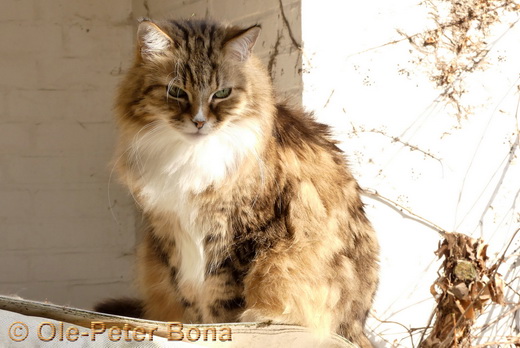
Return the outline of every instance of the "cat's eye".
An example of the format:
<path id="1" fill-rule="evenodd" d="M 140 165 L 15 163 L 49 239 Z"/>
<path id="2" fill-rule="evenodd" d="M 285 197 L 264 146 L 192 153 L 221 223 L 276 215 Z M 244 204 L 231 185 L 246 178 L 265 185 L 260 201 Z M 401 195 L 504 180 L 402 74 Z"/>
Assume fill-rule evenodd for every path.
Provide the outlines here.
<path id="1" fill-rule="evenodd" d="M 220 99 L 227 98 L 231 93 L 232 89 L 230 88 L 226 88 L 218 91 L 213 94 L 213 98 Z"/>
<path id="2" fill-rule="evenodd" d="M 188 94 L 182 89 L 178 87 L 174 86 L 170 86 L 168 89 L 168 93 L 171 97 L 179 99 L 188 99 Z"/>

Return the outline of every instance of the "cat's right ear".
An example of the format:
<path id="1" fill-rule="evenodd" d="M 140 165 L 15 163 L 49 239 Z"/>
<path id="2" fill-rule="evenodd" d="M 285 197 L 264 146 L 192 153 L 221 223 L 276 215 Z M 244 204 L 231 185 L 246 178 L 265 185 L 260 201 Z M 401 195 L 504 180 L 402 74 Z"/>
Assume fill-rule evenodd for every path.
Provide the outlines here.
<path id="1" fill-rule="evenodd" d="M 226 56 L 239 61 L 243 61 L 247 60 L 250 56 L 253 48 L 255 44 L 261 30 L 261 26 L 256 25 L 244 30 L 243 30 L 237 35 L 225 43 L 224 50 Z"/>
<path id="2" fill-rule="evenodd" d="M 154 59 L 163 56 L 171 49 L 173 42 L 171 38 L 154 23 L 148 20 L 142 20 L 139 25 L 137 33 L 138 43 L 142 59 L 146 61 Z"/>

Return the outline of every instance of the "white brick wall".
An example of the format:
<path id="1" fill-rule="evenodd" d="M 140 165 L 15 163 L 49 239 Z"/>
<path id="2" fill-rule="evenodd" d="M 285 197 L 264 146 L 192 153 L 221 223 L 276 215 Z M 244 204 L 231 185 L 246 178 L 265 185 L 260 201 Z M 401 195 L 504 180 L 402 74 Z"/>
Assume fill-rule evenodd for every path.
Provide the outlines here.
<path id="1" fill-rule="evenodd" d="M 133 250 L 135 239 L 135 218 L 132 204 L 126 192 L 113 180 L 110 186 L 111 203 L 108 198 L 109 167 L 115 138 L 112 110 L 113 93 L 123 68 L 128 65 L 132 52 L 132 6 L 127 0 L 105 2 L 101 0 L 83 2 L 59 1 L 7 0 L 0 4 L 0 275 L 0 293 L 16 293 L 23 297 L 89 308 L 99 298 L 131 293 Z"/>
<path id="2" fill-rule="evenodd" d="M 272 64 L 272 75 L 282 97 L 293 95 L 296 101 L 300 101 L 302 89 L 299 52 L 292 44 L 281 14 L 279 0 L 256 1 L 220 0 L 169 1 L 165 0 L 97 0 L 89 1 L 51 0 L 43 2 L 36 0 L 3 0 L 0 8 L 0 294 L 15 293 L 23 297 L 88 308 L 96 301 L 105 297 L 131 294 L 133 252 L 136 236 L 136 215 L 130 197 L 113 176 L 109 186 L 110 164 L 115 138 L 115 130 L 112 114 L 113 95 L 118 82 L 132 58 L 137 16 L 149 16 L 155 18 L 210 17 L 242 25 L 262 24 L 263 31 L 255 49 L 266 65 Z M 300 18 L 300 0 L 283 0 L 283 8 L 296 40 L 301 41 Z M 278 39 L 277 56 L 274 48 Z M 107 193 L 110 185 L 110 201 Z"/>

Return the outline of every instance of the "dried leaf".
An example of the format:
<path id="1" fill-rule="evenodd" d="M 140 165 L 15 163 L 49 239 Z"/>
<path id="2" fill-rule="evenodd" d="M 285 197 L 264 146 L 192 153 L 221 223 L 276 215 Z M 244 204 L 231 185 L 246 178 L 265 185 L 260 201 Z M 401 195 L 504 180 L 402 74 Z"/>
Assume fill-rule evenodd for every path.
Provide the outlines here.
<path id="1" fill-rule="evenodd" d="M 436 290 L 436 283 L 433 283 L 430 287 L 430 292 L 433 297 L 437 300 L 437 298 L 439 295 L 439 294 Z"/>
<path id="2" fill-rule="evenodd" d="M 488 301 L 492 298 L 490 290 L 490 288 L 489 283 L 487 287 L 486 285 L 485 287 L 481 293 L 478 299 L 484 303 Z"/>
<path id="3" fill-rule="evenodd" d="M 485 262 L 488 258 L 486 254 L 487 252 L 488 244 L 481 243 L 477 248 L 477 259 L 481 259 Z"/>
<path id="4" fill-rule="evenodd" d="M 465 318 L 470 320 L 473 321 L 476 319 L 476 314 L 474 308 L 474 306 L 469 303 L 465 306 L 466 309 L 465 314 Z"/>
<path id="5" fill-rule="evenodd" d="M 454 301 L 455 303 L 457 308 L 459 309 L 461 315 L 462 314 L 465 312 L 465 308 L 461 305 L 460 301 L 456 300 Z"/>
<path id="6" fill-rule="evenodd" d="M 504 283 L 502 278 L 500 274 L 496 273 L 494 278 L 492 296 L 492 301 L 500 305 L 505 305 L 504 298 Z"/>
<path id="7" fill-rule="evenodd" d="M 447 244 L 448 243 L 442 243 L 439 247 L 437 251 L 435 251 L 435 255 L 439 258 L 443 257 L 448 250 L 449 252 L 449 248 Z"/>
<path id="8" fill-rule="evenodd" d="M 469 290 L 465 283 L 461 281 L 461 283 L 451 287 L 449 291 L 458 299 L 461 300 L 468 300 L 469 296 Z"/>

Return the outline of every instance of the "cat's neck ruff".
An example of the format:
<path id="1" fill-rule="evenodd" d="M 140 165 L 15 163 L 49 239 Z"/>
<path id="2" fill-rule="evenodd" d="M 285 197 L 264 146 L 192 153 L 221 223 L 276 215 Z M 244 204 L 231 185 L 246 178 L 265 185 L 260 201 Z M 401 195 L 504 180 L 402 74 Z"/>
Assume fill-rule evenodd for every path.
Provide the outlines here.
<path id="1" fill-rule="evenodd" d="M 217 188 L 234 175 L 247 157 L 257 155 L 262 137 L 262 125 L 257 119 L 245 119 L 238 122 L 229 123 L 220 129 L 209 135 L 188 138 L 180 134 L 165 122 L 157 122 L 149 127 L 145 132 L 138 132 L 131 144 L 129 154 L 132 158 L 132 171 L 140 189 L 139 199 L 145 211 L 175 212 L 179 213 L 183 210 L 178 203 L 185 202 L 188 197 L 202 192 L 211 186 Z"/>

